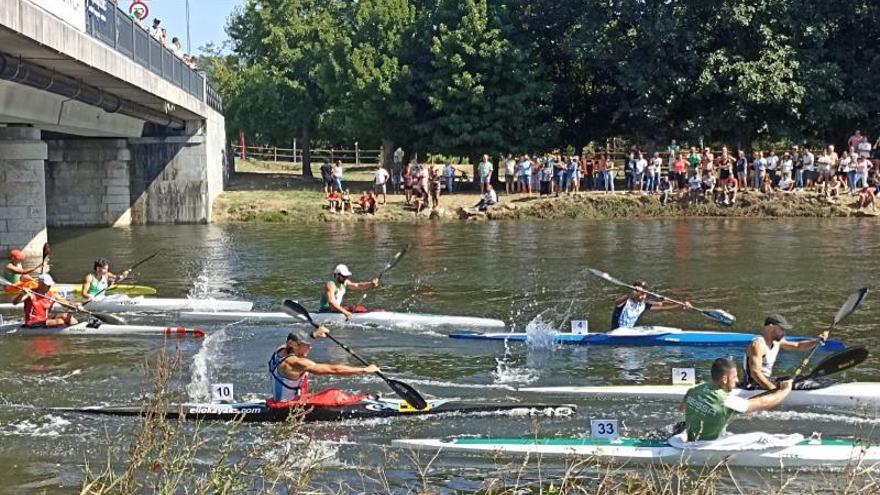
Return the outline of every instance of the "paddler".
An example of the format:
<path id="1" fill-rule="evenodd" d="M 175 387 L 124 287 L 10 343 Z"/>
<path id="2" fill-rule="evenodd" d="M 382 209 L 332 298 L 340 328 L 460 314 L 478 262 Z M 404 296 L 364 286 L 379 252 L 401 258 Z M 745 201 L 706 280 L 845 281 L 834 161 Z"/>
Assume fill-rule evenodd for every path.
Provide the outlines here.
<path id="1" fill-rule="evenodd" d="M 621 327 L 626 328 L 631 328 L 637 325 L 638 320 L 645 311 L 650 310 L 664 310 L 675 309 L 682 306 L 668 301 L 656 300 L 649 300 L 646 291 L 651 289 L 645 281 L 638 281 L 633 283 L 634 290 L 629 294 L 622 295 L 615 300 L 611 323 L 611 331 Z M 689 301 L 684 301 L 684 307 L 689 308 L 693 307 Z"/>
<path id="2" fill-rule="evenodd" d="M 29 275 L 43 266 L 42 261 L 33 268 L 27 269 L 23 268 L 23 263 L 26 259 L 25 253 L 18 249 L 12 249 L 9 253 L 9 262 L 5 265 L 2 277 L 12 284 L 19 284 L 22 282 L 32 281 L 34 279 Z"/>
<path id="3" fill-rule="evenodd" d="M 353 275 L 346 265 L 340 264 L 335 267 L 333 274 L 333 280 L 326 282 L 320 301 L 319 312 L 336 312 L 341 313 L 349 320 L 352 316 L 352 312 L 342 305 L 342 300 L 345 294 L 348 289 L 359 291 L 375 288 L 379 286 L 379 280 L 376 278 L 368 282 L 354 282 L 349 279 Z"/>
<path id="4" fill-rule="evenodd" d="M 743 382 L 738 386 L 751 390 L 757 389 L 772 390 L 777 388 L 777 380 L 772 377 L 773 368 L 780 350 L 807 352 L 828 339 L 830 333 L 826 330 L 820 333 L 817 339 L 792 342 L 785 340 L 785 333 L 793 328 L 781 314 L 772 314 L 766 317 L 761 332 L 761 336 L 755 338 L 748 346 L 743 360 L 744 372 Z M 816 386 L 808 380 L 798 383 L 798 389 L 806 389 L 813 388 Z"/>
<path id="5" fill-rule="evenodd" d="M 77 321 L 71 313 L 50 314 L 49 312 L 56 301 L 63 304 L 67 304 L 81 310 L 82 306 L 48 294 L 55 282 L 49 274 L 42 274 L 37 277 L 38 285 L 34 290 L 26 289 L 13 300 L 14 304 L 24 303 L 24 315 L 25 319 L 24 326 L 31 328 L 49 328 L 76 325 Z"/>
<path id="6" fill-rule="evenodd" d="M 748 399 L 730 394 L 738 384 L 738 372 L 736 363 L 731 356 L 715 359 L 711 368 L 711 382 L 700 384 L 688 390 L 680 407 L 685 414 L 688 441 L 701 440 L 714 440 L 721 436 L 735 413 L 750 413 L 770 410 L 780 404 L 792 390 L 792 380 L 786 380 L 779 383 L 779 387 L 766 395 L 756 396 Z"/>
<path id="7" fill-rule="evenodd" d="M 275 350 L 268 363 L 272 386 L 274 400 L 280 402 L 295 400 L 309 393 L 309 374 L 322 375 L 345 376 L 374 373 L 381 371 L 376 365 L 362 366 L 351 366 L 339 364 L 328 364 L 316 363 L 308 358 L 311 346 L 308 336 L 299 332 L 293 332 L 288 335 L 284 345 Z M 315 331 L 316 338 L 319 334 L 326 335 L 327 329 L 322 326 Z"/>
<path id="8" fill-rule="evenodd" d="M 110 285 L 119 283 L 128 276 L 130 270 L 126 270 L 117 275 L 109 271 L 109 260 L 100 258 L 94 262 L 93 272 L 86 274 L 81 285 L 81 290 L 80 294 L 85 301 L 92 301 L 98 294 L 103 294 Z"/>

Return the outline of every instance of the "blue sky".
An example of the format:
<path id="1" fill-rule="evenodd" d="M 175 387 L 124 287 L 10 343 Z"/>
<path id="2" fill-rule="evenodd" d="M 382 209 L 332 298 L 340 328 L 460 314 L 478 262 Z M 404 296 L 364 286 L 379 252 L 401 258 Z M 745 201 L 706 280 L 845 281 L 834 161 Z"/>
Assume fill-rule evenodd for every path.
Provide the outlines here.
<path id="1" fill-rule="evenodd" d="M 190 28 L 192 51 L 198 53 L 198 48 L 209 42 L 213 42 L 219 45 L 227 38 L 224 30 L 227 18 L 234 8 L 244 4 L 246 0 L 189 0 L 190 8 Z M 173 37 L 179 37 L 186 51 L 186 29 L 185 0 L 142 0 L 150 8 L 149 17 L 143 24 L 148 28 L 153 18 L 157 17 L 161 19 L 162 25 L 167 29 L 169 40 Z M 119 7 L 127 11 L 133 0 L 118 0 Z"/>

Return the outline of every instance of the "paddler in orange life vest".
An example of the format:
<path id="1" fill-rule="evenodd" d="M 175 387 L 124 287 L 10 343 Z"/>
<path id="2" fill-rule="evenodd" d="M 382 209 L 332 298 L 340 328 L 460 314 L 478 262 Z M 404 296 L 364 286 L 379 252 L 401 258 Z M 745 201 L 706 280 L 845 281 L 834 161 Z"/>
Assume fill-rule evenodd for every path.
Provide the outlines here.
<path id="1" fill-rule="evenodd" d="M 23 266 L 23 262 L 27 259 L 22 251 L 18 249 L 12 249 L 9 254 L 9 262 L 5 265 L 2 277 L 12 284 L 19 284 L 22 282 L 32 281 L 34 279 L 29 275 L 43 266 L 43 262 L 32 268 L 26 270 Z"/>
<path id="2" fill-rule="evenodd" d="M 322 375 L 345 376 L 374 373 L 379 372 L 380 368 L 374 365 L 364 366 L 351 366 L 340 364 L 327 364 L 317 363 L 307 358 L 311 348 L 311 344 L 307 336 L 300 332 L 292 332 L 288 336 L 284 345 L 279 347 L 273 354 L 268 364 L 274 400 L 280 402 L 295 400 L 309 393 L 309 374 Z M 327 330 L 323 326 L 316 330 L 315 335 L 326 334 Z"/>
<path id="3" fill-rule="evenodd" d="M 350 280 L 352 274 L 346 265 L 340 264 L 335 267 L 333 274 L 334 280 L 326 282 L 320 301 L 319 312 L 336 312 L 341 313 L 349 320 L 352 316 L 351 308 L 347 308 L 341 304 L 347 289 L 359 291 L 375 288 L 379 286 L 379 280 L 376 278 L 369 282 L 354 282 Z M 360 310 L 357 308 L 352 308 L 356 311 Z"/>
<path id="4" fill-rule="evenodd" d="M 82 283 L 80 294 L 85 301 L 91 301 L 100 294 L 103 295 L 110 285 L 119 283 L 129 275 L 129 269 L 117 275 L 109 272 L 109 263 L 106 259 L 100 258 L 94 262 L 94 271 L 86 274 Z"/>
<path id="5" fill-rule="evenodd" d="M 24 303 L 25 327 L 36 328 L 49 328 L 74 325 L 78 323 L 71 313 L 50 314 L 49 312 L 55 301 L 73 306 L 79 310 L 83 309 L 81 305 L 72 303 L 55 296 L 49 296 L 50 289 L 54 285 L 54 281 L 49 274 L 42 274 L 37 277 L 38 287 L 34 290 L 26 289 L 13 300 L 14 304 Z"/>

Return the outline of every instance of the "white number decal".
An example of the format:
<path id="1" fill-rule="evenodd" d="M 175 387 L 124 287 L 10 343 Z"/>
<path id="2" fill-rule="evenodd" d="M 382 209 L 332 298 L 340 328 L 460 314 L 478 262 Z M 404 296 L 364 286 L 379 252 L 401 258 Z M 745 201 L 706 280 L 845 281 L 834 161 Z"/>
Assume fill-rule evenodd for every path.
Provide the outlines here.
<path id="1" fill-rule="evenodd" d="M 233 400 L 234 395 L 234 391 L 233 384 L 229 383 L 219 383 L 217 384 L 212 384 L 211 388 L 212 400 L 219 402 L 228 402 Z"/>
<path id="2" fill-rule="evenodd" d="M 686 384 L 691 385 L 695 384 L 695 368 L 672 368 L 672 384 Z"/>
<path id="3" fill-rule="evenodd" d="M 619 438 L 619 433 L 618 420 L 614 419 L 601 419 L 597 420 L 591 420 L 590 429 L 592 438 L 610 439 L 615 440 Z"/>
<path id="4" fill-rule="evenodd" d="M 577 335 L 585 335 L 589 334 L 589 324 L 587 320 L 571 320 L 571 333 Z"/>

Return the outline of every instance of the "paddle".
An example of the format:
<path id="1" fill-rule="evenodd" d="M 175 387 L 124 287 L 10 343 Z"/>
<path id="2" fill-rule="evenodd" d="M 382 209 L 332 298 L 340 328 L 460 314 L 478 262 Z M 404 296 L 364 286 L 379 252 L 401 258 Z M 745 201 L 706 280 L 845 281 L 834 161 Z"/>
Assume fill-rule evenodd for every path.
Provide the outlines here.
<path id="1" fill-rule="evenodd" d="M 129 268 L 123 271 L 132 272 L 136 268 L 150 260 L 156 257 L 162 250 L 160 249 L 151 255 L 137 262 Z M 109 285 L 94 295 L 91 300 L 86 302 L 84 305 L 86 305 L 93 301 L 100 295 L 112 288 L 118 285 L 115 281 L 114 283 Z"/>
<path id="2" fill-rule="evenodd" d="M 426 409 L 428 405 L 424 398 L 411 386 L 401 381 L 389 378 L 380 372 L 376 372 L 376 375 L 383 379 L 396 394 L 408 403 L 412 407 L 417 410 Z M 284 312 L 296 318 L 309 323 L 316 329 L 320 327 L 312 318 L 308 310 L 299 303 L 288 299 L 283 302 L 282 307 Z M 327 337 L 364 365 L 366 366 L 370 364 L 359 356 L 350 348 L 332 336 L 328 334 Z"/>
<path id="3" fill-rule="evenodd" d="M 841 321 L 853 313 L 859 307 L 866 297 L 868 290 L 867 288 L 862 288 L 853 293 L 845 302 L 838 311 L 828 329 L 829 333 Z M 816 345 L 802 361 L 800 365 L 797 369 L 793 378 L 796 379 L 806 367 L 815 353 L 825 343 L 822 340 L 821 345 Z"/>
<path id="4" fill-rule="evenodd" d="M 594 275 L 616 285 L 622 286 L 634 290 L 638 290 L 658 299 L 670 302 L 681 306 L 690 309 L 697 311 L 719 323 L 730 326 L 736 322 L 735 316 L 724 310 L 720 309 L 704 309 L 693 306 L 689 308 L 682 302 L 657 293 L 642 289 L 619 280 L 605 272 L 592 268 L 588 268 L 588 271 Z"/>
<path id="5" fill-rule="evenodd" d="M 19 288 L 19 289 L 42 298 L 49 300 L 61 306 L 63 306 L 78 312 L 84 313 L 105 323 L 114 324 L 124 324 L 125 320 L 117 316 L 103 313 L 94 313 L 87 310 L 78 308 L 74 304 L 65 303 L 45 294 L 38 293 L 29 289 Z M 7 286 L 13 287 L 15 286 L 0 276 L 0 284 Z"/>
<path id="6" fill-rule="evenodd" d="M 793 380 L 797 383 L 826 376 L 844 371 L 860 364 L 866 360 L 869 354 L 866 348 L 860 346 L 858 347 L 851 347 L 833 354 L 820 361 L 810 373 L 804 376 L 798 376 Z"/>
<path id="7" fill-rule="evenodd" d="M 51 254 L 51 247 L 49 242 L 45 242 L 43 247 L 42 254 L 42 260 L 40 264 L 40 272 L 41 274 L 45 273 L 46 262 Z"/>
<path id="8" fill-rule="evenodd" d="M 394 256 L 379 273 L 376 278 L 377 280 L 381 280 L 381 279 L 385 273 L 396 266 L 409 249 L 409 244 L 401 250 L 397 252 Z M 362 305 L 368 294 L 368 292 L 365 292 L 358 303 L 358 306 Z"/>

